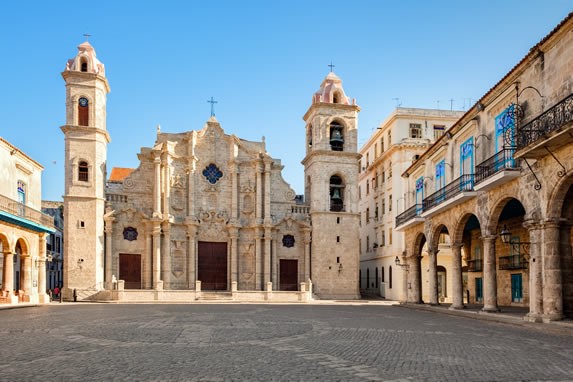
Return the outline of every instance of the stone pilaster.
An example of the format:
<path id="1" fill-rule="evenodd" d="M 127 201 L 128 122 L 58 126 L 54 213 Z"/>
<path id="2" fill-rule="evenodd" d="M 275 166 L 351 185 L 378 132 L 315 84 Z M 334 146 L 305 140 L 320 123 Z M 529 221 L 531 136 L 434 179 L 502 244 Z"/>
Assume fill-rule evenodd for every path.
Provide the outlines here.
<path id="1" fill-rule="evenodd" d="M 311 231 L 309 228 L 305 228 L 301 231 L 303 232 L 304 241 L 304 282 L 307 284 L 311 277 L 310 272 L 311 267 L 310 266 L 310 261 L 311 263 L 310 256 L 311 235 Z"/>
<path id="2" fill-rule="evenodd" d="M 271 168 L 272 162 L 266 160 L 264 163 L 264 176 L 265 180 L 264 191 L 264 218 L 266 222 L 271 220 L 271 180 Z"/>
<path id="3" fill-rule="evenodd" d="M 272 280 L 270 280 L 271 268 L 271 227 L 266 227 L 264 231 L 264 251 L 263 274 L 263 285 L 268 285 L 266 284 Z"/>
<path id="4" fill-rule="evenodd" d="M 230 227 L 229 230 L 230 255 L 230 265 L 231 283 L 238 283 L 238 228 L 234 227 Z"/>
<path id="5" fill-rule="evenodd" d="M 171 270 L 171 256 L 170 252 L 171 244 L 171 229 L 170 224 L 167 220 L 162 223 L 162 229 L 163 235 L 161 253 L 161 278 L 163 281 L 165 288 L 169 289 L 169 286 L 171 278 L 170 276 Z"/>
<path id="6" fill-rule="evenodd" d="M 452 264 L 451 262 L 452 274 L 452 286 L 453 300 L 450 309 L 464 309 L 463 300 L 463 289 L 462 270 L 461 253 L 462 243 L 455 243 L 451 245 Z"/>
<path id="7" fill-rule="evenodd" d="M 153 217 L 161 217 L 161 164 L 160 153 L 156 151 L 154 158 L 154 179 L 153 190 L 154 206 Z"/>
<path id="8" fill-rule="evenodd" d="M 498 237 L 494 235 L 487 235 L 482 237 L 484 252 L 484 258 L 483 277 L 484 283 L 483 287 L 484 299 L 484 304 L 483 311 L 490 312 L 498 312 L 499 310 L 497 303 L 497 284 L 496 261 L 495 241 Z"/>
<path id="9" fill-rule="evenodd" d="M 46 233 L 39 233 L 39 248 L 38 271 L 38 280 L 37 289 L 39 297 L 39 302 L 44 303 L 49 302 L 49 298 L 46 293 Z"/>
<path id="10" fill-rule="evenodd" d="M 161 248 L 160 244 L 161 236 L 161 229 L 160 222 L 156 221 L 153 226 L 152 236 L 153 240 L 153 289 L 162 289 L 161 270 Z"/>
<path id="11" fill-rule="evenodd" d="M 153 287 L 152 276 L 153 259 L 152 236 L 152 224 L 146 224 L 145 239 L 145 249 L 144 253 L 145 259 L 143 269 L 143 284 L 145 289 L 150 289 Z"/>
<path id="12" fill-rule="evenodd" d="M 110 217 L 105 217 L 105 226 L 104 230 L 105 234 L 105 278 L 104 278 L 107 289 L 112 289 L 113 287 L 112 283 L 113 257 L 112 253 L 113 231 L 113 223 L 116 218 Z"/>
<path id="13" fill-rule="evenodd" d="M 196 276 L 196 259 L 197 255 L 196 251 L 197 245 L 197 221 L 191 218 L 187 218 L 186 222 L 187 226 L 188 249 L 187 264 L 187 276 L 188 288 L 191 289 L 195 288 Z"/>
<path id="14" fill-rule="evenodd" d="M 263 200 L 262 196 L 263 192 L 262 181 L 262 177 L 261 164 L 258 162 L 255 163 L 256 177 L 256 203 L 255 212 L 256 224 L 262 224 L 262 220 Z"/>

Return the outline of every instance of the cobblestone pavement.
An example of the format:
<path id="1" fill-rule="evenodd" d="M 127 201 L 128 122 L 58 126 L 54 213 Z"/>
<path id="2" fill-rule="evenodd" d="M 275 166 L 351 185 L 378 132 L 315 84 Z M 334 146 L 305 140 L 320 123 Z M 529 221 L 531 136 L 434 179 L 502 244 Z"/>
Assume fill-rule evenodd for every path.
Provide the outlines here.
<path id="1" fill-rule="evenodd" d="M 486 381 L 573 381 L 573 334 L 567 330 L 560 334 L 548 333 L 523 327 L 387 306 L 303 305 L 166 305 L 65 304 L 0 311 L 0 381 L 219 381 L 236 380 L 259 381 Z"/>

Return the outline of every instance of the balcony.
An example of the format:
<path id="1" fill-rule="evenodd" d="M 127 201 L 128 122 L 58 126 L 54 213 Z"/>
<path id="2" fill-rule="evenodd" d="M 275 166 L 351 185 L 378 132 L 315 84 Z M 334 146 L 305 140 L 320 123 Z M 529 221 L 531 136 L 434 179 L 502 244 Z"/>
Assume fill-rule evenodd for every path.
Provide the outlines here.
<path id="1" fill-rule="evenodd" d="M 424 221 L 424 218 L 420 217 L 420 213 L 422 212 L 422 204 L 415 204 L 396 217 L 395 223 L 396 227 L 395 226 L 395 231 L 402 231 L 408 227 L 413 225 Z"/>
<path id="2" fill-rule="evenodd" d="M 7 222 L 40 232 L 54 232 L 54 218 L 51 216 L 41 212 L 15 200 L 0 195 L 0 220 Z"/>
<path id="3" fill-rule="evenodd" d="M 474 191 L 485 191 L 504 183 L 519 176 L 521 167 L 521 161 L 513 157 L 515 152 L 515 148 L 505 148 L 476 166 L 475 182 Z"/>
<path id="4" fill-rule="evenodd" d="M 573 136 L 571 132 L 573 129 L 573 93 L 568 96 L 533 120 L 522 126 L 518 127 L 516 136 L 517 150 L 515 154 L 515 158 L 540 158 L 548 154 L 547 149 L 553 151 L 563 146 L 573 142 Z"/>
<path id="5" fill-rule="evenodd" d="M 461 203 L 473 197 L 478 194 L 474 189 L 474 174 L 464 174 L 442 188 L 432 194 L 423 200 L 423 204 L 421 217 L 426 218 L 430 217 L 436 214 Z"/>
<path id="6" fill-rule="evenodd" d="M 504 270 L 527 269 L 528 265 L 528 261 L 526 260 L 525 256 L 521 254 L 516 254 L 518 255 L 514 255 L 499 257 L 499 270 Z"/>
<path id="7" fill-rule="evenodd" d="M 481 259 L 472 259 L 474 260 L 469 260 L 467 261 L 468 267 L 468 272 L 482 272 L 483 270 L 483 260 Z"/>

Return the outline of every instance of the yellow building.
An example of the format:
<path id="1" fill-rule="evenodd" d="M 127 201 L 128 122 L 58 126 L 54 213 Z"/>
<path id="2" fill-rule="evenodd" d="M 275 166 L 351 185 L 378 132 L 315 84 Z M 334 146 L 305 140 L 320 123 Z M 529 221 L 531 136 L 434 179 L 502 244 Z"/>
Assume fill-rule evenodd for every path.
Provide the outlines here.
<path id="1" fill-rule="evenodd" d="M 0 254 L 2 258 L 0 262 L 2 287 L 0 298 L 0 303 L 17 304 L 21 302 L 34 303 L 50 302 L 46 290 L 46 233 L 54 233 L 53 218 L 41 212 L 41 175 L 43 167 L 16 147 L 0 137 L 0 171 L 3 175 L 3 180 L 0 184 Z"/>

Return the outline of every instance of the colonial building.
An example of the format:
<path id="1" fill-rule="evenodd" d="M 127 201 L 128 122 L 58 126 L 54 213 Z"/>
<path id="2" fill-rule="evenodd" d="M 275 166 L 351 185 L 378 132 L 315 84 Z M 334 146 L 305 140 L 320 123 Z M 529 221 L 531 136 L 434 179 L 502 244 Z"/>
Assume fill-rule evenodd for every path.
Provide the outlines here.
<path id="1" fill-rule="evenodd" d="M 402 286 L 409 302 L 418 303 L 423 301 L 438 304 L 438 273 L 441 265 L 452 279 L 452 309 L 464 308 L 464 300 L 483 305 L 483 311 L 496 312 L 508 305 L 528 307 L 527 319 L 549 321 L 573 316 L 573 259 L 572 255 L 573 199 L 573 44 L 573 14 L 571 14 L 548 35 L 532 48 L 527 55 L 451 127 L 402 174 L 407 182 L 407 209 L 396 218 L 397 229 L 405 233 L 407 251 L 400 259 L 408 279 Z M 439 241 L 445 234 L 451 242 L 451 263 L 442 265 L 438 256 Z M 428 285 L 422 283 L 424 274 L 428 275 Z M 464 294 L 464 282 L 468 290 Z"/>
<path id="2" fill-rule="evenodd" d="M 35 303 L 43 303 L 49 301 L 46 291 L 46 235 L 54 232 L 53 223 L 53 218 L 41 212 L 41 175 L 43 167 L 16 147 L 0 137 L 0 171 L 3 175 L 3 180 L 0 184 L 0 224 L 1 286 L 0 303 L 16 304 L 20 302 Z"/>
<path id="3" fill-rule="evenodd" d="M 248 141 L 225 132 L 213 114 L 202 129 L 177 133 L 164 133 L 158 128 L 155 142 L 138 153 L 139 165 L 136 169 L 114 168 L 106 180 L 106 152 L 110 137 L 106 127 L 106 95 L 109 91 L 104 66 L 97 58 L 92 46 L 85 41 L 62 74 L 66 84 L 66 124 L 62 128 L 66 140 L 65 220 L 65 254 L 64 293 L 66 298 L 117 298 L 149 300 L 202 298 L 202 291 L 229 291 L 234 298 L 268 299 L 270 294 L 286 298 L 311 289 L 320 298 L 358 298 L 358 199 L 357 106 L 345 93 L 339 78 L 332 72 L 323 81 L 304 117 L 306 123 L 305 196 L 298 197 L 282 176 L 282 162 L 268 154 L 265 141 Z"/>
<path id="4" fill-rule="evenodd" d="M 63 262 L 64 258 L 63 249 L 63 203 L 58 201 L 42 201 L 42 212 L 54 218 L 54 232 L 49 234 L 46 238 L 46 288 L 52 290 L 56 287 L 62 288 L 63 278 Z"/>
<path id="5" fill-rule="evenodd" d="M 458 119 L 462 116 L 463 112 L 427 109 L 398 107 L 378 128 L 360 150 L 361 158 L 359 181 L 359 191 L 361 218 L 360 227 L 361 266 L 360 271 L 360 287 L 363 294 L 375 294 L 389 299 L 402 300 L 403 273 L 395 263 L 395 256 L 401 256 L 405 248 L 404 233 L 395 231 L 395 217 L 404 210 L 406 199 L 403 180 L 400 176 L 418 157 Z M 446 289 L 448 284 L 444 281 L 441 296 L 445 302 L 449 295 Z M 448 256 L 447 248 L 443 249 L 441 256 Z"/>

